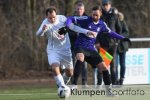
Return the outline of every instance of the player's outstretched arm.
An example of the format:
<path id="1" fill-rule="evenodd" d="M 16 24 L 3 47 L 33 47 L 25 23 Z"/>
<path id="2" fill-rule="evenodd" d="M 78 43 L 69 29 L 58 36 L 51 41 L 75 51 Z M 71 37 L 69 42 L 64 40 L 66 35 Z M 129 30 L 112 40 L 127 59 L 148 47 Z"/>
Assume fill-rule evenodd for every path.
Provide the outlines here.
<path id="1" fill-rule="evenodd" d="M 73 22 L 74 18 L 75 17 L 68 17 L 66 23 L 66 25 L 69 29 L 79 33 L 87 34 L 89 31 L 89 30 L 82 28 L 76 25 L 75 26 Z"/>
<path id="2" fill-rule="evenodd" d="M 127 41 L 130 45 L 132 44 L 129 38 L 127 38 L 115 32 L 112 31 L 108 33 L 112 36 L 111 37 L 119 39 L 123 41 Z"/>

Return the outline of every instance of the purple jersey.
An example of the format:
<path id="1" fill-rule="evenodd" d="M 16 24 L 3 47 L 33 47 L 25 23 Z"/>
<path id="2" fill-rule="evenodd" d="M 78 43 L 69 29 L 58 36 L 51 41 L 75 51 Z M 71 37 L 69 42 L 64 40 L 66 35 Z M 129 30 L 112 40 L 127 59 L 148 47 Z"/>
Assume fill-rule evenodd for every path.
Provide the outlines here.
<path id="1" fill-rule="evenodd" d="M 110 34 L 110 36 L 114 38 L 123 39 L 124 37 L 110 30 L 107 26 L 104 21 L 100 20 L 96 23 L 94 23 L 91 17 L 85 16 L 78 17 L 74 16 L 76 17 L 70 17 L 68 18 L 66 23 L 68 27 L 71 23 L 75 23 L 79 26 L 85 29 L 89 29 L 88 30 L 96 32 L 98 34 L 103 34 L 103 32 L 108 32 L 106 33 Z M 95 44 L 96 38 L 92 38 L 88 37 L 84 34 L 80 33 L 75 43 L 75 48 L 81 47 L 85 49 L 92 50 L 96 50 L 94 46 Z"/>

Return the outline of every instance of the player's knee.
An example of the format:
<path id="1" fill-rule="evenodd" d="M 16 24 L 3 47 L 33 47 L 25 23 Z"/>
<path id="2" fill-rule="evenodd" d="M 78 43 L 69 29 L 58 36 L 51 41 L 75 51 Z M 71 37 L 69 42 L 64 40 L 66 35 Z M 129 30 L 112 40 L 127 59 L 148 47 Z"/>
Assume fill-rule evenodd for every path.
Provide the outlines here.
<path id="1" fill-rule="evenodd" d="M 105 67 L 103 67 L 102 71 L 104 71 L 109 70 Z"/>
<path id="2" fill-rule="evenodd" d="M 84 61 L 84 54 L 83 53 L 79 53 L 76 55 L 76 59 L 82 62 Z"/>
<path id="3" fill-rule="evenodd" d="M 52 64 L 51 67 L 52 67 L 52 71 L 54 74 L 55 75 L 61 74 L 60 73 L 59 64 Z"/>
<path id="4" fill-rule="evenodd" d="M 69 77 L 73 76 L 73 72 L 70 72 L 66 75 Z"/>
<path id="5" fill-rule="evenodd" d="M 73 69 L 68 69 L 70 70 L 66 71 L 66 75 L 69 77 L 73 76 Z"/>
<path id="6" fill-rule="evenodd" d="M 98 68 L 101 72 L 102 71 L 108 70 L 106 64 L 103 62 L 102 62 L 98 64 Z"/>

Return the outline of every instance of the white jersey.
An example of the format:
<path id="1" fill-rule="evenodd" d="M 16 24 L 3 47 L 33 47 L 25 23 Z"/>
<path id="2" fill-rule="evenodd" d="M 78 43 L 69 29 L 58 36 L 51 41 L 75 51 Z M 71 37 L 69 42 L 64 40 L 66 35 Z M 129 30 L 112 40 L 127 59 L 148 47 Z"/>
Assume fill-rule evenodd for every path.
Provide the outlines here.
<path id="1" fill-rule="evenodd" d="M 58 63 L 59 64 L 67 66 L 65 67 L 69 66 L 73 66 L 72 63 L 72 59 L 71 55 L 72 57 L 70 46 L 71 48 L 70 41 L 70 40 L 67 32 L 65 35 L 61 35 L 58 33 L 59 29 L 66 26 L 66 22 L 67 18 L 65 16 L 61 15 L 57 15 L 56 18 L 56 22 L 54 23 L 50 23 L 47 18 L 43 21 L 40 27 L 36 33 L 36 35 L 40 35 L 41 36 L 46 35 L 48 39 L 47 50 L 48 60 L 50 65 L 54 63 Z M 68 26 L 71 30 L 73 30 L 77 32 L 86 34 L 89 30 L 83 29 L 75 25 L 71 24 L 72 25 Z M 42 31 L 42 29 L 45 24 L 48 28 L 47 30 Z M 72 68 L 74 67 L 70 67 Z M 63 36 L 65 37 L 62 37 Z"/>
<path id="2" fill-rule="evenodd" d="M 68 50 L 71 46 L 70 47 L 70 42 L 69 38 L 68 33 L 63 37 L 65 38 L 61 38 L 61 36 L 62 35 L 58 34 L 58 30 L 63 27 L 66 26 L 65 23 L 67 19 L 65 16 L 61 15 L 57 15 L 56 18 L 56 22 L 54 23 L 50 23 L 47 18 L 45 19 L 44 20 L 41 25 L 36 34 L 37 35 L 42 35 L 40 36 L 46 35 L 48 39 L 48 43 L 47 48 L 49 50 Z M 83 29 L 75 25 L 70 25 L 69 29 L 70 27 L 70 29 L 80 33 L 82 33 L 86 34 L 89 30 Z M 48 28 L 48 31 L 47 29 L 44 33 L 42 30 L 42 29 L 45 24 Z"/>
<path id="3" fill-rule="evenodd" d="M 67 48 L 67 51 L 70 47 L 70 41 L 68 36 L 68 32 L 62 39 L 61 35 L 58 34 L 58 30 L 63 27 L 65 26 L 66 18 L 65 16 L 61 15 L 57 15 L 56 18 L 56 22 L 54 23 L 50 23 L 47 18 L 45 19 L 44 20 L 41 25 L 39 29 L 36 34 L 39 35 L 39 34 L 43 36 L 44 35 L 46 35 L 48 39 L 48 43 L 47 48 L 49 50 L 53 50 L 51 49 L 56 50 L 66 50 Z M 42 33 L 42 29 L 45 24 L 48 28 L 48 29 L 47 31 Z"/>

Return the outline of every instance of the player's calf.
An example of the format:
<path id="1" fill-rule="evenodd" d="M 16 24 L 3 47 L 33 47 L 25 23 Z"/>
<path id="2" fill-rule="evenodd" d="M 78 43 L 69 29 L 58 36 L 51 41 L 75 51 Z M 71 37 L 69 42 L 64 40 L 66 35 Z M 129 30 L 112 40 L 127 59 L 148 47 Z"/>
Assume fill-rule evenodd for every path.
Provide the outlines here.
<path id="1" fill-rule="evenodd" d="M 63 75 L 64 80 L 65 84 L 68 84 L 71 78 L 72 75 L 73 77 L 73 69 L 66 69 L 65 73 Z"/>

